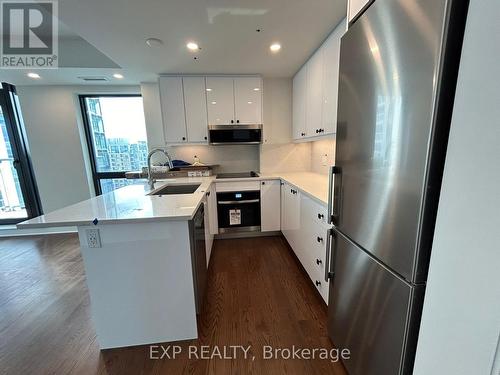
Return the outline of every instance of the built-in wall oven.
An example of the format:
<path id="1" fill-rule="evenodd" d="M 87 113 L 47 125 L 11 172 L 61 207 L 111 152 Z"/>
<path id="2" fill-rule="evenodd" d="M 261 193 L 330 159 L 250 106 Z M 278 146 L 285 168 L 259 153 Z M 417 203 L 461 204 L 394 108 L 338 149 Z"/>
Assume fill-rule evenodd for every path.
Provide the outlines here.
<path id="1" fill-rule="evenodd" d="M 244 231 L 260 231 L 261 227 L 260 190 L 252 190 L 248 191 L 217 192 L 217 205 L 218 217 L 219 233 L 237 232 Z"/>

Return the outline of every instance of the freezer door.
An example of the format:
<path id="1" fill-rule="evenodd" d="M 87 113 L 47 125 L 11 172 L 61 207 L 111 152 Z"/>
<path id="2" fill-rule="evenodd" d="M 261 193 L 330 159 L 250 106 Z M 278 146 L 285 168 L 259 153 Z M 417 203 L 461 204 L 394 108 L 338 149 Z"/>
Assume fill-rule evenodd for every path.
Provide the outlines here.
<path id="1" fill-rule="evenodd" d="M 425 180 L 428 150 L 432 129 L 432 118 L 435 81 L 439 79 L 438 70 L 441 34 L 445 12 L 445 0 L 378 0 L 371 5 L 360 19 L 356 21 L 342 39 L 340 65 L 338 123 L 336 142 L 336 163 L 341 175 L 335 178 L 334 213 L 337 227 L 350 238 L 407 280 L 415 281 L 413 265 L 416 258 L 416 246 Z"/>
<path id="2" fill-rule="evenodd" d="M 413 287 L 391 272 L 338 232 L 334 232 L 333 240 L 332 265 L 335 274 L 330 282 L 328 324 L 329 336 L 336 347 L 350 349 L 351 358 L 343 362 L 350 375 L 384 375 L 411 374 L 421 310 L 421 303 L 423 299 L 423 289 Z"/>

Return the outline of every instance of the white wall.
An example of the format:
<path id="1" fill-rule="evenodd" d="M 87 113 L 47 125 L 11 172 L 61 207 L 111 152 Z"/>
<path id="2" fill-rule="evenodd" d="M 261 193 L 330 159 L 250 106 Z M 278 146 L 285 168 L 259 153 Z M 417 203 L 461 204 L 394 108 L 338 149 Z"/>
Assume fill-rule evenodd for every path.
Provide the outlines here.
<path id="1" fill-rule="evenodd" d="M 140 93 L 140 87 L 116 86 L 82 86 L 17 86 L 37 183 L 44 213 L 87 199 L 93 194 L 93 186 L 90 180 L 91 176 L 87 174 L 88 158 L 87 150 L 82 148 L 81 115 L 77 98 L 77 94 L 114 93 Z"/>
<path id="2" fill-rule="evenodd" d="M 499 0 L 471 0 L 464 43 L 447 156 L 431 259 L 428 281 L 414 371 L 416 375 L 440 375 L 444 374 L 465 375 L 496 375 L 500 373 L 499 363 L 493 364 L 499 338 L 500 324 L 500 137 L 500 24 L 499 20 L 500 4 Z"/>

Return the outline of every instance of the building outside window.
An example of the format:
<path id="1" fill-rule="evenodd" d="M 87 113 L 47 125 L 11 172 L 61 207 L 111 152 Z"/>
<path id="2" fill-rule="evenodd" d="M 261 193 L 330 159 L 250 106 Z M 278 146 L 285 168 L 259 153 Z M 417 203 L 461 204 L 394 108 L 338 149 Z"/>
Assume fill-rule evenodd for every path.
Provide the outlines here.
<path id="1" fill-rule="evenodd" d="M 128 95 L 124 96 L 110 95 L 100 96 L 80 96 L 92 164 L 96 193 L 106 193 L 138 181 L 125 179 L 125 172 L 140 170 L 147 165 L 147 159 L 148 149 L 142 99 L 141 95 Z"/>

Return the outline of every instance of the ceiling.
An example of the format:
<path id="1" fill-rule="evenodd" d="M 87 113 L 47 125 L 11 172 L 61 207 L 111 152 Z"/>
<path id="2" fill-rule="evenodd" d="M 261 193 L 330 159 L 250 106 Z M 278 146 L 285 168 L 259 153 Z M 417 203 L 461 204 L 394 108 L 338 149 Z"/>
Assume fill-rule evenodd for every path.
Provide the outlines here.
<path id="1" fill-rule="evenodd" d="M 110 84 L 132 84 L 155 81 L 159 73 L 211 74 L 260 74 L 273 77 L 291 77 L 346 15 L 346 0 L 169 0 L 59 0 L 59 17 L 61 22 L 60 45 L 60 64 L 65 68 L 38 71 L 42 78 L 38 80 L 27 79 L 25 70 L 0 70 L 0 79 L 15 84 L 82 84 L 81 76 L 105 76 Z M 163 46 L 151 48 L 146 45 L 145 40 L 150 37 L 159 38 L 164 42 Z M 201 49 L 195 53 L 188 51 L 185 44 L 189 41 L 196 41 Z M 272 42 L 279 42 L 282 46 L 281 51 L 274 54 L 268 49 Z M 121 80 L 114 79 L 111 74 L 121 72 L 126 77 Z"/>

